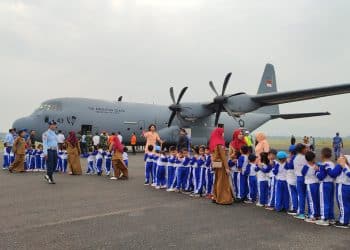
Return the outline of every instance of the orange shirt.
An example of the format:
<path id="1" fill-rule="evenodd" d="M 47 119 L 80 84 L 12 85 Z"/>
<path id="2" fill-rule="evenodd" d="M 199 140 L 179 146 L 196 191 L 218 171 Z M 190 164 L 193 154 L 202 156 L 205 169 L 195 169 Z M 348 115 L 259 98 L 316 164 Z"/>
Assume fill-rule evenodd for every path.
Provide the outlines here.
<path id="1" fill-rule="evenodd" d="M 131 138 L 131 145 L 136 145 L 137 140 L 136 135 L 132 135 Z"/>

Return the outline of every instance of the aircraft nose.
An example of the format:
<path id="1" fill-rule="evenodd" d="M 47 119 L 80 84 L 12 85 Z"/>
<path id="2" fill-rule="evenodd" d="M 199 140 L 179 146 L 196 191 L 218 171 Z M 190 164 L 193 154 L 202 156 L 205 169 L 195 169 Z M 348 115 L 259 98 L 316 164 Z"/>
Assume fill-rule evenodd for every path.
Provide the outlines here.
<path id="1" fill-rule="evenodd" d="M 17 129 L 16 130 L 18 131 L 22 129 L 27 129 L 28 131 L 34 129 L 33 127 L 33 123 L 32 119 L 31 119 L 27 117 L 22 117 L 24 118 L 20 118 L 16 120 L 14 121 L 16 122 L 14 122 L 12 127 Z"/>

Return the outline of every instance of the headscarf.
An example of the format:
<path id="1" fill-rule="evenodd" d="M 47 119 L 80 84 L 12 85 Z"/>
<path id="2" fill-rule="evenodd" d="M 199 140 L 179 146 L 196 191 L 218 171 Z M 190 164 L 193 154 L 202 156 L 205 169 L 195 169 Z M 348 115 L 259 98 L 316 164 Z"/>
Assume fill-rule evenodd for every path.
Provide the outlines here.
<path id="1" fill-rule="evenodd" d="M 78 144 L 78 140 L 74 131 L 70 131 L 69 134 L 68 139 L 67 137 L 67 142 L 68 142 L 74 147 Z"/>
<path id="2" fill-rule="evenodd" d="M 242 146 L 246 145 L 246 143 L 244 139 L 245 138 L 239 139 L 238 137 L 242 132 L 242 130 L 240 129 L 236 129 L 233 134 L 231 144 L 230 144 L 235 150 L 240 151 Z"/>
<path id="3" fill-rule="evenodd" d="M 219 145 L 225 145 L 225 141 L 223 137 L 224 131 L 224 129 L 222 128 L 216 128 L 211 134 L 209 142 L 209 148 L 211 152 L 215 152 L 214 151 L 218 144 Z"/>
<path id="4" fill-rule="evenodd" d="M 113 146 L 113 151 L 116 151 L 117 150 L 122 153 L 124 149 L 124 148 L 123 144 L 122 144 L 117 136 L 113 136 L 111 142 L 111 143 Z"/>

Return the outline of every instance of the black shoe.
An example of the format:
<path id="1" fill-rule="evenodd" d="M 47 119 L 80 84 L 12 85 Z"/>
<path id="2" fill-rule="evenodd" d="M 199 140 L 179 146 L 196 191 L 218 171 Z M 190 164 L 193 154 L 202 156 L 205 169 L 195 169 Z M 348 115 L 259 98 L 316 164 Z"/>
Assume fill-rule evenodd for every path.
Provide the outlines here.
<path id="1" fill-rule="evenodd" d="M 44 175 L 44 179 L 48 182 L 50 181 L 50 179 L 48 175 Z"/>
<path id="2" fill-rule="evenodd" d="M 54 180 L 53 179 L 49 179 L 48 183 L 51 184 L 56 184 Z"/>
<path id="3" fill-rule="evenodd" d="M 337 222 L 333 225 L 338 228 L 348 229 L 349 227 L 350 226 L 339 222 Z"/>

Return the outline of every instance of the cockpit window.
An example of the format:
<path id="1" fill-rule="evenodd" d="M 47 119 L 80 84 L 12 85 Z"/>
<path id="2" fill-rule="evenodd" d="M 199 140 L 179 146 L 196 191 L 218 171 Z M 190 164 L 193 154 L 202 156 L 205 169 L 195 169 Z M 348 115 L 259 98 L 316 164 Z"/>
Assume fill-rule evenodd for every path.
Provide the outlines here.
<path id="1" fill-rule="evenodd" d="M 62 106 L 61 103 L 57 102 L 52 102 L 48 103 L 45 103 L 41 104 L 39 108 L 35 111 L 60 111 L 62 110 Z"/>

